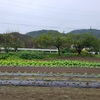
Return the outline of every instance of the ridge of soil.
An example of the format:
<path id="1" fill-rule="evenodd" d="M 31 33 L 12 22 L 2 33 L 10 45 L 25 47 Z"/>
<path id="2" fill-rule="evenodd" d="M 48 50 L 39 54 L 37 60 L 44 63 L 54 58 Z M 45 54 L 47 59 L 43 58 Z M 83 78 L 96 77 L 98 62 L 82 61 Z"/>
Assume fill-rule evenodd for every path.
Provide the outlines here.
<path id="1" fill-rule="evenodd" d="M 45 67 L 0 67 L 0 71 L 3 72 L 7 72 L 5 71 L 10 72 L 19 72 L 17 71 L 24 72 L 32 72 L 37 73 L 35 72 L 40 72 L 44 73 L 44 72 L 48 73 L 52 72 L 53 73 L 78 73 L 85 74 L 83 73 L 92 74 L 94 73 L 95 74 L 100 74 L 100 69 L 98 68 L 64 68 L 60 67 L 56 68 L 51 67 L 53 68 L 47 67 L 49 68 Z"/>
<path id="2" fill-rule="evenodd" d="M 59 57 L 55 60 L 74 60 L 83 61 L 96 62 L 100 62 L 100 58 L 94 57 L 88 57 L 76 56 L 67 56 L 65 57 Z M 46 60 L 51 60 L 49 59 L 43 59 Z"/>

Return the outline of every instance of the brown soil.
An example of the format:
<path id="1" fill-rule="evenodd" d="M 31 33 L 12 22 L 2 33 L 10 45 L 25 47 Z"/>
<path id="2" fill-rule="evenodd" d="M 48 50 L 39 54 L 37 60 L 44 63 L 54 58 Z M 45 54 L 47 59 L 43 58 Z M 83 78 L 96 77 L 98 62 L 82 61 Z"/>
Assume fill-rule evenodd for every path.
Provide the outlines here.
<path id="1" fill-rule="evenodd" d="M 17 87 L 13 86 L 0 86 L 0 100 L 100 100 L 100 89 L 88 88 L 74 88 L 62 87 L 64 88 L 56 87 L 22 87 L 18 86 L 20 87 L 15 86 Z"/>
<path id="2" fill-rule="evenodd" d="M 100 62 L 100 58 L 94 57 L 85 57 L 73 56 L 72 57 L 70 56 L 68 57 L 62 57 L 64 58 L 60 57 L 58 59 L 71 60 L 76 60 L 83 61 L 96 62 Z"/>
<path id="3" fill-rule="evenodd" d="M 0 67 L 0 71 L 5 72 L 5 71 L 10 72 L 19 72 L 17 71 L 24 72 L 44 72 L 51 73 L 49 72 L 58 73 L 58 72 L 61 73 L 87 73 L 92 74 L 90 73 L 100 74 L 100 69 L 98 68 L 60 68 L 62 67 L 57 68 L 53 68 L 41 67 Z"/>

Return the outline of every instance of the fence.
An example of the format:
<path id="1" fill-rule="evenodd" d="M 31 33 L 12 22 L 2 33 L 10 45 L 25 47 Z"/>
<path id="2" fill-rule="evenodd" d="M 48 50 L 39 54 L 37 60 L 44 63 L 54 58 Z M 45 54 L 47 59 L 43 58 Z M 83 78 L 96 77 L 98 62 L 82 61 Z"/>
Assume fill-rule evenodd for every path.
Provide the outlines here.
<path id="1" fill-rule="evenodd" d="M 49 52 L 58 52 L 58 49 L 44 49 L 32 48 L 18 48 L 18 51 L 28 51 L 26 50 L 31 51 L 36 51 Z M 4 48 L 2 46 L 1 51 L 4 51 Z M 15 49 L 13 48 L 8 48 L 13 51 Z"/>

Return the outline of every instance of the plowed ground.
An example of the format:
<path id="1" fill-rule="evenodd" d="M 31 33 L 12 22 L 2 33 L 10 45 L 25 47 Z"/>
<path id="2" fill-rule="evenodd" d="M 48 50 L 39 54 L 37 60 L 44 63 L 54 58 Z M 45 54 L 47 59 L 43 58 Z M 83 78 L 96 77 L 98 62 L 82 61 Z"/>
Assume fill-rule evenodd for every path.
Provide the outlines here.
<path id="1" fill-rule="evenodd" d="M 17 71 L 24 72 L 43 72 L 41 73 L 45 72 L 50 73 L 51 72 L 56 73 L 60 72 L 58 73 L 87 73 L 92 74 L 90 73 L 100 74 L 100 69 L 95 68 L 89 69 L 91 68 L 59 68 L 61 67 L 57 68 L 53 68 L 41 67 L 0 67 L 0 71 L 5 72 L 5 71 L 10 72 L 19 72 Z"/>

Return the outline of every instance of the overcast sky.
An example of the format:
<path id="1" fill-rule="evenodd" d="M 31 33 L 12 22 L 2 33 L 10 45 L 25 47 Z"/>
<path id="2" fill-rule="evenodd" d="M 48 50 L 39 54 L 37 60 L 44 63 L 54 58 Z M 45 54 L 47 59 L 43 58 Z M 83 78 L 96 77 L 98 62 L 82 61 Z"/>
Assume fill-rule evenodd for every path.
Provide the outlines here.
<path id="1" fill-rule="evenodd" d="M 44 29 L 53 30 L 57 30 L 61 32 L 68 32 L 72 30 L 79 29 L 89 29 L 91 25 L 93 27 L 91 28 L 100 29 L 100 0 L 0 0 L 0 33 L 8 32 L 17 31 L 24 34 L 25 33 L 30 31 L 34 31 Z"/>

